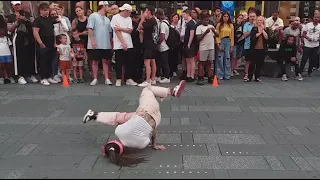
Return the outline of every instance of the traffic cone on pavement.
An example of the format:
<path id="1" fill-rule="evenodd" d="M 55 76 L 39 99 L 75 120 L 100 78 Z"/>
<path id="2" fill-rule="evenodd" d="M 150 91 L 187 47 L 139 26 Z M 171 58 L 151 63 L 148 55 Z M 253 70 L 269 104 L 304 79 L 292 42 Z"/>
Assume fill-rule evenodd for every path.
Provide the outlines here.
<path id="1" fill-rule="evenodd" d="M 62 86 L 65 87 L 69 87 L 69 85 L 70 87 L 69 82 L 67 77 L 64 73 L 63 78 L 63 82 Z"/>
<path id="2" fill-rule="evenodd" d="M 219 86 L 217 76 L 215 74 L 212 85 L 214 87 L 218 87 Z"/>

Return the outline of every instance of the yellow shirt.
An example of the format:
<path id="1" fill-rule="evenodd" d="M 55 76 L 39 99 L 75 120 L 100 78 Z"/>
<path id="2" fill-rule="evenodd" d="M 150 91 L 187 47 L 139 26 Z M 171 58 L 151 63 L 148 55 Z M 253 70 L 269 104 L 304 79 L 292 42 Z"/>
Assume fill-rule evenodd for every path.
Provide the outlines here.
<path id="1" fill-rule="evenodd" d="M 227 37 L 229 37 L 231 41 L 231 45 L 233 48 L 234 44 L 234 28 L 233 24 L 230 24 L 230 26 L 226 24 L 225 23 L 221 29 L 220 31 L 220 23 L 218 23 L 216 29 L 216 30 L 219 35 L 220 36 L 216 37 L 216 42 L 219 43 L 220 43 L 222 38 Z"/>

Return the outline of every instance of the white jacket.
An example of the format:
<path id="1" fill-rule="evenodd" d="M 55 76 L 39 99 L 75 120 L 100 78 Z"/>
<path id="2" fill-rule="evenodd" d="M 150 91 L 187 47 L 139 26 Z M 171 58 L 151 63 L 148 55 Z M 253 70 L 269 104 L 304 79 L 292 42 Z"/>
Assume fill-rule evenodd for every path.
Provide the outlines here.
<path id="1" fill-rule="evenodd" d="M 65 20 L 66 19 L 61 18 L 61 22 L 56 24 L 54 24 L 54 35 L 57 36 L 63 34 L 65 34 L 67 37 L 67 44 L 70 44 L 71 43 L 70 38 L 68 34 L 69 29 Z"/>

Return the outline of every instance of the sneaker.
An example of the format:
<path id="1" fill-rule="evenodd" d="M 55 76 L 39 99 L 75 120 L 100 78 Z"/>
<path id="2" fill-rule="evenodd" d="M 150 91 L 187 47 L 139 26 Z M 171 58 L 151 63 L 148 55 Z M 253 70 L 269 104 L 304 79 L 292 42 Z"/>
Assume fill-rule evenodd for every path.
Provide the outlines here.
<path id="1" fill-rule="evenodd" d="M 150 85 L 152 83 L 150 83 L 146 81 L 143 82 L 137 86 L 141 87 L 146 87 Z"/>
<path id="2" fill-rule="evenodd" d="M 244 81 L 248 80 L 248 75 L 246 74 L 243 79 Z"/>
<path id="3" fill-rule="evenodd" d="M 27 83 L 24 77 L 20 77 L 18 80 L 18 84 L 23 85 L 27 84 Z"/>
<path id="4" fill-rule="evenodd" d="M 59 75 L 57 76 L 61 78 L 62 76 L 61 72 L 59 70 L 57 75 Z"/>
<path id="5" fill-rule="evenodd" d="M 61 80 L 58 75 L 55 75 L 53 78 L 53 80 L 59 83 L 61 82 Z"/>
<path id="6" fill-rule="evenodd" d="M 47 79 L 42 79 L 40 82 L 42 85 L 49 86 L 50 84 Z"/>
<path id="7" fill-rule="evenodd" d="M 288 81 L 287 75 L 285 73 L 282 77 L 282 81 Z"/>
<path id="8" fill-rule="evenodd" d="M 233 73 L 235 76 L 239 76 L 240 75 L 237 70 L 234 70 Z"/>
<path id="9" fill-rule="evenodd" d="M 258 78 L 254 80 L 257 82 L 263 82 Z"/>
<path id="10" fill-rule="evenodd" d="M 296 79 L 300 81 L 304 80 L 303 79 L 301 75 L 302 74 L 298 74 L 298 76 L 296 76 Z"/>
<path id="11" fill-rule="evenodd" d="M 161 81 L 161 77 L 157 77 L 156 76 L 155 81 L 160 82 Z"/>
<path id="12" fill-rule="evenodd" d="M 113 84 L 110 79 L 106 79 L 105 82 L 106 85 L 113 85 Z"/>
<path id="13" fill-rule="evenodd" d="M 13 77 L 10 77 L 9 79 L 11 84 L 15 84 L 16 82 Z"/>
<path id="14" fill-rule="evenodd" d="M 94 86 L 98 84 L 98 80 L 96 79 L 95 79 L 89 84 L 92 86 Z"/>
<path id="15" fill-rule="evenodd" d="M 173 77 L 177 77 L 177 73 L 175 72 L 173 72 Z"/>
<path id="16" fill-rule="evenodd" d="M 121 79 L 117 79 L 116 82 L 116 87 L 120 87 L 121 85 Z"/>
<path id="17" fill-rule="evenodd" d="M 73 80 L 74 79 L 69 76 L 69 82 L 72 82 Z"/>
<path id="18" fill-rule="evenodd" d="M 136 86 L 139 84 L 134 81 L 135 80 L 130 79 L 127 79 L 126 81 L 126 85 Z"/>
<path id="19" fill-rule="evenodd" d="M 184 80 L 183 80 L 179 83 L 180 84 L 176 86 L 172 91 L 172 96 L 179 97 L 180 97 L 180 96 L 186 85 L 186 81 Z"/>
<path id="20" fill-rule="evenodd" d="M 233 72 L 232 71 L 230 76 L 233 77 L 235 76 Z"/>
<path id="21" fill-rule="evenodd" d="M 51 78 L 48 78 L 47 80 L 48 82 L 53 84 L 57 84 L 58 82 Z"/>
<path id="22" fill-rule="evenodd" d="M 89 109 L 87 113 L 86 114 L 83 119 L 83 123 L 87 123 L 89 121 L 97 119 L 96 118 L 94 115 L 94 111 L 93 111 Z"/>
<path id="23" fill-rule="evenodd" d="M 74 79 L 70 82 L 77 84 L 79 82 L 78 79 Z"/>
<path id="24" fill-rule="evenodd" d="M 157 80 L 156 82 L 156 80 L 151 80 L 151 84 L 154 85 L 156 85 Z"/>
<path id="25" fill-rule="evenodd" d="M 79 79 L 79 83 L 84 83 L 85 82 L 84 79 Z"/>
<path id="26" fill-rule="evenodd" d="M 203 77 L 198 77 L 197 83 L 195 84 L 200 85 L 204 85 L 204 81 L 203 83 L 204 79 Z"/>
<path id="27" fill-rule="evenodd" d="M 0 78 L 0 84 L 4 84 L 4 78 Z"/>
<path id="28" fill-rule="evenodd" d="M 4 84 L 10 84 L 11 83 L 10 79 L 4 79 Z"/>
<path id="29" fill-rule="evenodd" d="M 170 83 L 170 79 L 166 78 L 165 78 L 160 81 L 158 82 L 163 83 Z"/>
<path id="30" fill-rule="evenodd" d="M 36 83 L 38 82 L 38 78 L 37 80 L 36 77 L 32 75 L 33 76 L 30 76 L 28 80 L 31 82 Z M 60 78 L 59 77 L 59 79 L 60 79 Z"/>

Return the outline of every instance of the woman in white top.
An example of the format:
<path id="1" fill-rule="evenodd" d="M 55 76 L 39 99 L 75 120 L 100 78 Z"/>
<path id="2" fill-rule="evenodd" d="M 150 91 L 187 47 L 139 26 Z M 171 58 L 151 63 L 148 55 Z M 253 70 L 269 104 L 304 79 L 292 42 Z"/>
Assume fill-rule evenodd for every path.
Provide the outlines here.
<path id="1" fill-rule="evenodd" d="M 157 150 L 164 150 L 166 147 L 156 145 L 155 141 L 156 135 L 156 129 L 160 123 L 161 119 L 160 107 L 156 97 L 158 97 L 162 100 L 169 95 L 180 97 L 186 83 L 185 81 L 181 81 L 179 85 L 172 89 L 168 88 L 153 86 L 150 85 L 144 88 L 139 99 L 139 106 L 136 111 L 131 113 L 111 112 L 95 112 L 90 109 L 84 117 L 83 122 L 85 123 L 92 120 L 109 125 L 118 125 L 115 130 L 115 134 L 120 140 L 113 140 L 102 146 L 102 149 L 105 156 L 109 156 L 111 162 L 119 166 L 132 166 L 145 161 L 145 159 L 140 157 L 130 157 L 121 156 L 125 148 L 143 149 L 148 146 L 149 143 L 152 142 L 152 147 Z"/>

